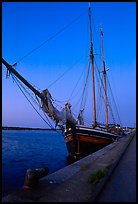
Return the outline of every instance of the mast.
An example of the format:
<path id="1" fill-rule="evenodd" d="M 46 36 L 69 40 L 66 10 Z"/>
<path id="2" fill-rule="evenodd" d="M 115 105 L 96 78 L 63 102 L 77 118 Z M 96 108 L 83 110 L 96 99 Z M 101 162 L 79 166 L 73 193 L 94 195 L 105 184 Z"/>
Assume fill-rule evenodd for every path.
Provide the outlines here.
<path id="1" fill-rule="evenodd" d="M 102 26 L 100 26 L 100 33 L 102 48 L 102 63 L 103 69 L 104 83 L 104 91 L 105 99 L 106 113 L 106 128 L 108 128 L 108 103 L 107 94 L 106 79 L 106 71 L 104 57 L 104 48 L 103 37 Z"/>
<path id="2" fill-rule="evenodd" d="M 90 29 L 90 57 L 92 64 L 92 89 L 93 103 L 93 115 L 94 113 L 93 118 L 93 127 L 96 127 L 97 122 L 96 121 L 96 104 L 95 91 L 95 87 L 94 72 L 94 59 L 93 50 L 92 35 L 92 25 L 91 18 L 91 14 L 90 1 L 89 4 L 89 10 L 88 8 L 89 14 Z"/>

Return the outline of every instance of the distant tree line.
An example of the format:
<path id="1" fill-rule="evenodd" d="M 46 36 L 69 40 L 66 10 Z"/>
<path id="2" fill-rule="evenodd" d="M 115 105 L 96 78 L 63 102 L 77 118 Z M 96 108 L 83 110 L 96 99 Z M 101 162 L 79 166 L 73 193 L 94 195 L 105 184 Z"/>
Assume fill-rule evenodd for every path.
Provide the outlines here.
<path id="1" fill-rule="evenodd" d="M 3 125 L 2 130 L 54 130 L 56 129 L 42 128 L 35 128 L 21 127 L 12 127 L 4 126 Z"/>

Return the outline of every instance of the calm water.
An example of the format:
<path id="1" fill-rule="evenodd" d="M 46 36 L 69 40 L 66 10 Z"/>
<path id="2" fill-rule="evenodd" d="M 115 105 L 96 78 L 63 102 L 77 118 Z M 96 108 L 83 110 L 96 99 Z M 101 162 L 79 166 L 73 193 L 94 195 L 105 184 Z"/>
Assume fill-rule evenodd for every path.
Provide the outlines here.
<path id="1" fill-rule="evenodd" d="M 59 134 L 54 131 L 43 131 L 30 130 L 32 131 L 26 130 L 3 130 L 2 133 L 2 191 L 3 195 L 7 194 L 22 187 L 25 177 L 27 168 L 37 168 L 47 166 L 49 169 L 49 174 L 67 165 L 66 157 L 68 154 L 63 136 Z"/>

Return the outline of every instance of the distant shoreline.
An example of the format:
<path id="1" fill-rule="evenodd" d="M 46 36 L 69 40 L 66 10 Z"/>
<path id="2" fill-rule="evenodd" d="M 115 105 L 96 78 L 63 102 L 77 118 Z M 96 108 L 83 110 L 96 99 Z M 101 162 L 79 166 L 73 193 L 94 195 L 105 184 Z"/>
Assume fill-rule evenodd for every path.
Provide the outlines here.
<path id="1" fill-rule="evenodd" d="M 3 129 L 1 130 L 59 130 L 61 129 L 49 128 L 35 128 L 21 127 L 9 127 L 5 126 L 1 128 Z"/>

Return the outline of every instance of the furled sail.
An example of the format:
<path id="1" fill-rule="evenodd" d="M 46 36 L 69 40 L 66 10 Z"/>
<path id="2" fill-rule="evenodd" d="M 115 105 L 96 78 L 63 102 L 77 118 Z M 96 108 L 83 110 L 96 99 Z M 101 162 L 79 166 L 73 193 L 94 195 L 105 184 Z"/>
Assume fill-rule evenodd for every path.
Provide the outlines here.
<path id="1" fill-rule="evenodd" d="M 76 124 L 76 121 L 72 115 L 71 111 L 71 107 L 70 103 L 66 103 L 64 108 L 60 111 L 54 107 L 53 102 L 52 104 L 52 100 L 53 100 L 51 95 L 49 91 L 47 90 L 49 89 L 45 89 L 45 90 L 41 92 L 42 97 L 41 99 L 42 109 L 52 120 L 56 122 L 56 126 L 59 122 L 61 125 L 65 125 L 67 121 L 68 121 L 73 124 Z"/>

